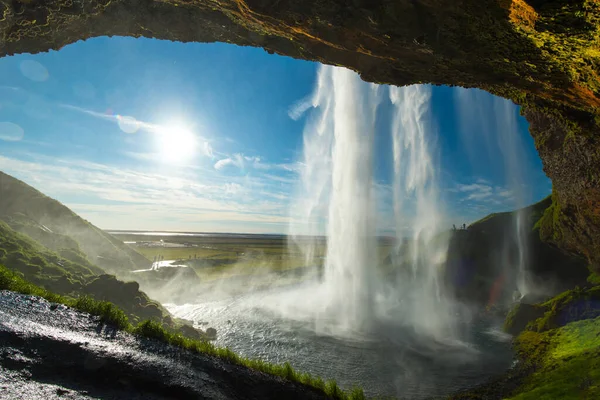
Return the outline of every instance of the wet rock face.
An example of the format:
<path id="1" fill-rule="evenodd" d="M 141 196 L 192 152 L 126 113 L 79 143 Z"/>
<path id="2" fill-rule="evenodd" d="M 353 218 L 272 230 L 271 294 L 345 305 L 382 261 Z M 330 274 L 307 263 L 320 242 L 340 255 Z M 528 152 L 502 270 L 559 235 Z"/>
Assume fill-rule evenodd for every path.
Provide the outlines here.
<path id="1" fill-rule="evenodd" d="M 596 116 L 600 106 L 597 50 L 594 43 L 600 19 L 600 4 L 592 1 L 528 0 L 465 0 L 461 1 L 433 0 L 320 0 L 312 1 L 290 0 L 159 0 L 142 2 L 121 0 L 94 0 L 83 2 L 67 0 L 0 0 L 0 56 L 57 49 L 77 40 L 106 35 L 141 36 L 180 41 L 212 42 L 216 41 L 263 47 L 269 52 L 349 67 L 359 72 L 365 80 L 398 85 L 429 83 L 477 87 L 510 99 L 523 106 L 524 114 L 531 122 L 531 129 L 546 172 L 554 183 L 557 201 L 565 213 L 556 226 L 563 234 L 552 239 L 558 245 L 588 257 L 600 271 L 600 236 L 600 130 Z"/>
<path id="2" fill-rule="evenodd" d="M 104 398 L 129 399 L 325 399 L 325 395 L 306 387 L 244 368 L 227 364 L 217 359 L 185 351 L 151 340 L 134 337 L 98 323 L 96 318 L 60 305 L 54 305 L 40 298 L 0 290 L 0 398 L 55 399 L 61 398 L 78 399 Z"/>

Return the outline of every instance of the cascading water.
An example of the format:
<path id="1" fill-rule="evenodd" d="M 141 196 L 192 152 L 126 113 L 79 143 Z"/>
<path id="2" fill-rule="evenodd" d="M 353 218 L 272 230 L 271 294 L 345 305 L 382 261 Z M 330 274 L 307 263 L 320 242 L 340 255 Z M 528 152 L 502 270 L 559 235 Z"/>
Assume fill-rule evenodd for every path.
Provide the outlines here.
<path id="1" fill-rule="evenodd" d="M 498 137 L 498 145 L 505 161 L 505 167 L 508 185 L 512 190 L 514 197 L 514 205 L 517 210 L 515 214 L 514 227 L 515 238 L 517 246 L 517 262 L 516 287 L 518 292 L 521 297 L 529 293 L 531 289 L 527 274 L 528 252 L 527 235 L 525 223 L 528 216 L 524 208 L 527 204 L 525 199 L 523 174 L 524 168 L 522 162 L 524 158 L 523 150 L 524 146 L 519 139 L 518 134 L 516 117 L 511 103 L 507 100 L 498 98 L 494 98 L 494 108 L 496 116 L 496 121 L 500 135 Z"/>
<path id="2" fill-rule="evenodd" d="M 373 314 L 373 298 L 374 270 L 377 256 L 375 238 L 373 183 L 373 139 L 376 110 L 378 99 L 377 86 L 364 83 L 355 73 L 345 69 L 329 67 L 321 67 L 312 103 L 315 111 L 305 129 L 302 189 L 299 203 L 293 207 L 302 211 L 299 215 L 303 223 L 303 229 L 292 225 L 291 233 L 314 235 L 323 227 L 322 221 L 326 216 L 327 248 L 322 292 L 325 317 L 335 316 L 338 329 L 354 331 L 366 329 Z M 320 243 L 304 241 L 302 247 L 310 263 L 316 262 L 316 247 Z"/>
<path id="3" fill-rule="evenodd" d="M 357 74 L 345 69 L 324 66 L 320 69 L 317 87 L 312 100 L 313 109 L 305 130 L 302 189 L 293 208 L 306 230 L 292 224 L 291 235 L 302 233 L 314 234 L 326 224 L 326 256 L 321 294 L 322 317 L 334 321 L 341 330 L 363 332 L 371 328 L 376 319 L 393 316 L 422 333 L 439 337 L 448 336 L 452 314 L 448 309 L 450 302 L 444 299 L 438 275 L 445 258 L 447 246 L 443 236 L 439 234 L 441 216 L 435 176 L 435 166 L 428 146 L 431 139 L 424 122 L 431 89 L 418 86 L 389 89 L 389 97 L 393 110 L 392 132 L 394 167 L 394 212 L 396 223 L 396 237 L 407 236 L 408 248 L 397 249 L 402 253 L 395 258 L 397 282 L 390 286 L 389 276 L 381 276 L 378 256 L 374 185 L 373 156 L 375 125 L 383 87 L 363 82 Z M 303 248 L 308 260 L 314 260 L 316 242 L 304 242 Z M 408 224 L 412 228 L 406 233 L 401 227 Z"/>
<path id="4" fill-rule="evenodd" d="M 508 242 L 513 243 L 516 248 L 516 255 L 507 256 L 505 260 L 507 267 L 505 272 L 515 276 L 514 286 L 520 296 L 524 296 L 532 290 L 528 277 L 527 267 L 528 263 L 528 249 L 526 220 L 529 216 L 524 208 L 527 204 L 527 198 L 525 190 L 525 169 L 523 163 L 525 156 L 523 151 L 525 147 L 518 136 L 517 121 L 513 105 L 510 101 L 495 97 L 491 99 L 481 90 L 456 88 L 456 102 L 459 109 L 461 129 L 464 147 L 468 150 L 474 169 L 481 169 L 474 160 L 474 144 L 482 141 L 487 150 L 489 157 L 495 157 L 498 151 L 502 156 L 506 188 L 510 191 L 512 201 L 510 207 L 517 210 L 514 214 L 512 237 L 507 238 Z M 493 115 L 484 117 L 481 107 L 488 101 L 492 102 Z M 491 128 L 495 125 L 495 133 Z"/>
<path id="5" fill-rule="evenodd" d="M 392 128 L 394 167 L 394 209 L 397 237 L 401 236 L 403 227 L 408 221 L 412 228 L 409 239 L 409 249 L 399 249 L 399 265 L 409 265 L 412 273 L 410 290 L 411 300 L 408 311 L 413 327 L 422 333 L 428 333 L 439 338 L 446 337 L 452 332 L 454 314 L 450 310 L 451 302 L 444 298 L 443 288 L 439 280 L 441 269 L 446 259 L 447 243 L 445 236 L 440 234 L 443 228 L 440 224 L 442 220 L 441 206 L 439 199 L 434 163 L 429 146 L 433 143 L 431 130 L 426 125 L 426 117 L 431 94 L 430 87 L 413 85 L 408 87 L 390 87 L 390 100 L 394 107 L 394 117 Z M 400 274 L 401 279 L 406 279 L 405 274 Z"/>
<path id="6" fill-rule="evenodd" d="M 434 156 L 436 133 L 429 125 L 430 88 L 425 86 L 391 88 L 365 83 L 353 71 L 321 65 L 314 93 L 309 101 L 298 106 L 297 111 L 307 112 L 300 183 L 291 208 L 290 252 L 304 251 L 305 268 L 294 268 L 306 272 L 304 279 L 213 302 L 170 308 L 177 316 L 198 321 L 209 320 L 219 333 L 217 342 L 250 357 L 280 363 L 289 361 L 298 370 L 337 380 L 346 390 L 356 384 L 362 386 L 367 396 L 396 396 L 404 398 L 421 399 L 445 395 L 454 390 L 472 386 L 507 368 L 513 359 L 506 342 L 492 340 L 485 332 L 490 323 L 483 321 L 461 325 L 453 302 L 445 293 L 440 274 L 447 250 L 447 228 L 440 205 L 436 172 L 439 168 Z M 382 217 L 395 220 L 397 238 L 401 245 L 389 256 L 377 235 L 390 226 L 389 221 L 380 222 Z M 381 158 L 392 155 L 394 162 L 391 177 L 386 176 L 387 185 L 377 180 Z M 455 325 L 466 328 L 458 338 Z M 244 278 L 243 285 L 252 287 L 252 282 Z M 391 153 L 379 149 L 385 144 Z M 265 276 L 255 278 L 263 283 Z"/>

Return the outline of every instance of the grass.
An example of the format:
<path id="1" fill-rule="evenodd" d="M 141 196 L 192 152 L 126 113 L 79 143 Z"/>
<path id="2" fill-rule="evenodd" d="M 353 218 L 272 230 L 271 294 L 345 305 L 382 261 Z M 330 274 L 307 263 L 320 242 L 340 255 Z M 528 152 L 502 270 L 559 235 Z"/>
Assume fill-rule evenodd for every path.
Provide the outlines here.
<path id="1" fill-rule="evenodd" d="M 253 237 L 248 238 L 190 237 L 137 235 L 128 233 L 115 235 L 121 240 L 137 242 L 133 246 L 137 252 L 152 260 L 158 255 L 163 256 L 165 260 L 176 260 L 193 268 L 203 282 L 241 276 L 261 275 L 265 273 L 289 271 L 307 267 L 305 256 L 301 249 L 288 243 L 286 239 Z M 323 261 L 326 251 L 325 243 L 317 243 L 314 249 L 315 265 Z M 392 244 L 380 243 L 378 247 L 380 260 L 383 262 L 393 248 Z M 174 247 L 145 246 L 142 242 L 158 242 L 159 240 L 186 246 Z"/>
<path id="2" fill-rule="evenodd" d="M 600 317 L 598 318 L 574 322 L 553 330 L 540 333 L 528 331 L 521 333 L 516 342 L 516 348 L 520 356 L 537 365 L 537 369 L 511 399 L 516 400 L 592 399 L 600 398 L 600 338 L 599 334 L 600 322 Z"/>
<path id="3" fill-rule="evenodd" d="M 7 290 L 24 294 L 38 296 L 54 303 L 60 303 L 84 312 L 100 317 L 102 322 L 138 336 L 156 340 L 187 350 L 216 357 L 232 364 L 239 365 L 288 380 L 309 386 L 321 391 L 333 399 L 346 400 L 363 400 L 365 396 L 361 388 L 354 388 L 348 392 L 343 391 L 334 380 L 325 382 L 321 378 L 294 370 L 289 363 L 279 364 L 273 364 L 258 360 L 243 357 L 226 348 L 218 347 L 207 341 L 189 339 L 178 333 L 170 331 L 161 324 L 155 321 L 149 320 L 144 321 L 135 326 L 131 324 L 123 311 L 109 302 L 101 302 L 88 297 L 81 297 L 74 299 L 52 293 L 25 280 L 18 274 L 1 265 L 0 266 L 0 290 Z"/>
<path id="4" fill-rule="evenodd" d="M 532 322 L 528 327 L 531 330 L 535 330 L 541 332 L 553 329 L 575 321 L 594 318 L 600 315 L 600 286 L 596 286 L 588 289 L 578 288 L 566 291 L 540 305 L 547 310 L 543 317 Z"/>

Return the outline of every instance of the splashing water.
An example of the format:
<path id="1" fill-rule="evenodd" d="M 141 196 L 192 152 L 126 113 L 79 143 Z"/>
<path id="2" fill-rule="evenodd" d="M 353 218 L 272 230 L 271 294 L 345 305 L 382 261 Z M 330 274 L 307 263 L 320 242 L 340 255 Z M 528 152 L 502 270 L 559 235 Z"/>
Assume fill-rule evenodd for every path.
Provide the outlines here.
<path id="1" fill-rule="evenodd" d="M 408 245 L 399 247 L 394 262 L 394 271 L 385 270 L 379 265 L 375 185 L 373 164 L 374 135 L 378 108 L 382 100 L 383 87 L 363 82 L 357 74 L 346 69 L 324 66 L 319 71 L 316 89 L 312 99 L 312 108 L 304 133 L 304 155 L 301 187 L 293 208 L 297 222 L 292 224 L 290 233 L 305 254 L 308 266 L 318 264 L 317 249 L 323 242 L 307 240 L 305 235 L 314 236 L 319 232 L 326 232 L 326 255 L 323 278 L 317 303 L 318 317 L 335 324 L 340 331 L 367 332 L 384 319 L 391 319 L 411 326 L 418 332 L 441 338 L 449 335 L 450 321 L 453 317 L 438 278 L 439 269 L 445 260 L 447 244 L 438 231 L 441 219 L 434 164 L 429 148 L 430 140 L 424 121 L 430 97 L 430 88 L 415 86 L 389 89 L 389 97 L 394 115 L 391 121 L 394 165 L 394 211 L 397 237 L 410 236 L 405 240 Z M 406 225 L 411 226 L 407 232 L 402 227 Z"/>

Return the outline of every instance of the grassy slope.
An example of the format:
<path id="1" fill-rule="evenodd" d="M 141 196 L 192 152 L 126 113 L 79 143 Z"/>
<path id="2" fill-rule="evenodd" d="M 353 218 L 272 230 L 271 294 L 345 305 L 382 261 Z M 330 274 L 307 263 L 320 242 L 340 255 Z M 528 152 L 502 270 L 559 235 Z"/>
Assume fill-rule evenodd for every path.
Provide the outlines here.
<path id="1" fill-rule="evenodd" d="M 20 293 L 42 297 L 51 302 L 60 303 L 100 317 L 101 321 L 133 334 L 153 339 L 192 351 L 207 354 L 224 360 L 231 363 L 244 366 L 269 374 L 317 388 L 334 399 L 351 399 L 355 400 L 364 399 L 363 391 L 357 388 L 347 393 L 341 390 L 334 381 L 326 382 L 309 374 L 297 372 L 287 363 L 280 365 L 271 364 L 258 360 L 253 360 L 242 357 L 228 349 L 216 347 L 207 341 L 189 339 L 155 321 L 148 320 L 141 322 L 135 326 L 130 323 L 124 311 L 108 302 L 100 302 L 87 297 L 72 299 L 54 293 L 28 282 L 19 275 L 0 264 L 0 290 L 8 290 Z"/>
<path id="2" fill-rule="evenodd" d="M 530 363 L 535 363 L 536 369 L 534 373 L 525 379 L 522 386 L 509 398 L 517 400 L 592 399 L 600 398 L 600 317 L 593 319 L 583 320 L 570 323 L 565 326 L 543 332 L 525 331 L 516 339 L 516 349 L 525 360 Z"/>
<path id="3" fill-rule="evenodd" d="M 130 319 L 135 320 L 153 318 L 161 320 L 169 314 L 161 305 L 149 299 L 145 293 L 139 291 L 139 287 L 135 282 L 127 283 L 119 281 L 111 276 L 105 275 L 103 270 L 89 262 L 83 255 L 79 255 L 82 263 L 71 261 L 63 256 L 48 249 L 29 237 L 13 230 L 5 223 L 0 220 L 0 263 L 11 266 L 13 270 L 35 285 L 39 285 L 52 292 L 67 296 L 76 297 L 83 294 L 92 296 L 100 300 L 108 300 L 117 304 L 124 309 Z"/>
<path id="4" fill-rule="evenodd" d="M 469 229 L 472 229 L 480 231 L 490 231 L 503 230 L 514 219 L 515 215 L 519 210 L 514 211 L 495 213 L 490 214 L 479 220 L 469 225 Z M 527 224 L 533 227 L 543 214 L 546 209 L 552 205 L 551 195 L 547 197 L 532 205 L 524 208 L 527 214 Z"/>
<path id="5" fill-rule="evenodd" d="M 575 289 L 565 292 L 538 306 L 546 310 L 542 317 L 529 323 L 526 329 L 515 338 L 513 345 L 520 363 L 515 369 L 485 385 L 455 394 L 449 399 L 496 399 L 527 400 L 546 400 L 565 399 L 590 400 L 600 398 L 600 285 L 586 289 Z"/>
<path id="6" fill-rule="evenodd" d="M 110 272 L 115 273 L 148 267 L 149 262 L 146 258 L 115 238 L 84 220 L 59 202 L 46 196 L 34 188 L 11 176 L 0 172 L 0 219 L 8 223 L 13 229 L 26 234 L 54 251 L 71 250 L 85 254 L 89 260 Z"/>

